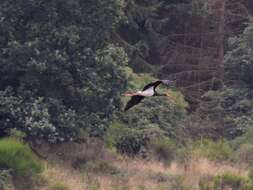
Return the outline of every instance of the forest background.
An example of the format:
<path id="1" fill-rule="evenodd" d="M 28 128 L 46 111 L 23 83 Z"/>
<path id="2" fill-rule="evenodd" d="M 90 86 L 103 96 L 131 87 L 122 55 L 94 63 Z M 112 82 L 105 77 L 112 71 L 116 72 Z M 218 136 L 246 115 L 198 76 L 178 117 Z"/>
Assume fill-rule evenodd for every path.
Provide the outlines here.
<path id="1" fill-rule="evenodd" d="M 0 152 L 0 189 L 12 188 L 25 189 L 40 188 L 42 180 L 46 188 L 61 188 L 79 189 L 62 184 L 51 184 L 49 172 L 44 166 L 56 160 L 68 159 L 68 164 L 64 162 L 62 166 L 69 164 L 81 173 L 97 175 L 102 171 L 108 175 L 108 170 L 116 175 L 126 173 L 115 166 L 122 159 L 137 159 L 141 162 L 153 160 L 158 165 L 163 162 L 165 168 L 177 163 L 183 166 L 185 171 L 178 174 L 163 172 L 154 175 L 166 180 L 159 181 L 153 189 L 194 189 L 209 190 L 230 188 L 235 189 L 253 189 L 253 183 L 251 167 L 253 161 L 253 19 L 253 3 L 249 0 L 180 0 L 175 1 L 157 0 L 68 0 L 2 0 L 0 7 Z M 150 98 L 126 113 L 122 112 L 127 99 L 120 95 L 127 90 L 141 89 L 145 84 L 157 79 L 169 79 L 175 81 L 176 86 L 170 89 L 160 88 L 161 91 L 170 91 L 175 97 L 175 101 L 162 97 Z M 186 173 L 194 170 L 190 167 L 194 160 L 199 163 L 200 159 L 226 164 L 234 169 L 238 167 L 245 173 L 227 171 L 202 175 L 198 179 L 188 180 Z M 97 188 L 106 189 L 98 179 L 92 176 L 92 184 L 83 181 L 87 189 Z M 146 186 L 135 185 L 124 187 L 130 189 L 149 189 L 147 183 L 143 182 Z M 123 188 L 123 184 L 110 184 L 111 189 Z M 22 184 L 24 178 L 29 179 L 27 184 Z M 78 147 L 75 155 L 73 146 Z M 95 152 L 89 154 L 90 149 Z"/>

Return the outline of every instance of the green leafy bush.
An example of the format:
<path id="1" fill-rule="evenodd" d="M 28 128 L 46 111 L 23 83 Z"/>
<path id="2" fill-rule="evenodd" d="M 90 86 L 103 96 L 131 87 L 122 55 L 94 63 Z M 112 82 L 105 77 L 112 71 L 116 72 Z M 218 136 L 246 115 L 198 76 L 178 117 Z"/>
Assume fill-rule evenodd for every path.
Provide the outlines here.
<path id="1" fill-rule="evenodd" d="M 225 141 L 220 140 L 216 142 L 213 142 L 215 141 L 204 139 L 206 140 L 198 141 L 197 141 L 193 147 L 193 154 L 195 154 L 201 157 L 205 157 L 212 160 L 226 160 L 230 158 L 233 152 L 233 151 L 229 144 Z"/>
<path id="2" fill-rule="evenodd" d="M 13 170 L 17 175 L 27 175 L 41 172 L 42 168 L 42 166 L 40 162 L 32 152 L 28 146 L 23 144 L 23 143 L 14 139 L 9 138 L 5 138 L 0 140 L 0 167 L 1 167 Z"/>
<path id="3" fill-rule="evenodd" d="M 125 125 L 121 123 L 115 122 L 113 122 L 110 126 L 107 131 L 106 139 L 107 145 L 111 148 L 116 148 L 117 151 L 123 154 L 134 155 L 138 154 L 140 151 L 142 147 L 146 145 L 146 142 L 141 131 L 134 129 L 129 128 Z"/>
<path id="4" fill-rule="evenodd" d="M 117 122 L 113 122 L 108 129 L 107 132 L 106 138 L 107 146 L 111 148 L 116 148 L 117 151 L 121 153 L 133 156 L 141 153 L 142 154 L 147 154 L 151 152 L 147 149 L 149 149 L 151 144 L 153 140 L 159 138 L 163 138 L 163 140 L 166 135 L 166 132 L 165 132 L 158 127 L 155 127 L 151 125 L 149 125 L 150 128 L 143 127 L 143 129 L 140 129 L 130 128 L 125 124 L 124 124 Z"/>

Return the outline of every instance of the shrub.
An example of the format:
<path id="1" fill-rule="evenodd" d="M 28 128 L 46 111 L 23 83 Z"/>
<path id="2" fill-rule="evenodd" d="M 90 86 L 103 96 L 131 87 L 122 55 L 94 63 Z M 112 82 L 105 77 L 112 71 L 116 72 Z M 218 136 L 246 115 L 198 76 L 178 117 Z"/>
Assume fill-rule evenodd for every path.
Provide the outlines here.
<path id="1" fill-rule="evenodd" d="M 250 179 L 240 176 L 228 173 L 227 173 L 217 176 L 213 179 L 214 185 L 214 189 L 216 190 L 220 189 L 222 190 L 224 186 L 229 187 L 233 190 L 252 190 L 253 186 L 252 185 L 252 181 L 251 183 Z"/>
<path id="2" fill-rule="evenodd" d="M 222 190 L 226 189 L 237 190 L 252 190 L 253 186 L 252 182 L 249 178 L 240 176 L 233 174 L 229 173 L 225 173 L 214 177 L 207 177 L 200 180 L 199 185 L 200 190 Z"/>
<path id="3" fill-rule="evenodd" d="M 248 144 L 249 143 L 245 144 L 242 144 L 239 148 L 235 153 L 234 156 L 234 160 L 241 162 L 245 162 L 249 164 L 250 165 L 252 165 L 253 163 L 253 144 Z"/>
<path id="4" fill-rule="evenodd" d="M 158 183 L 163 183 L 173 181 L 175 177 L 173 176 L 171 176 L 165 173 L 159 172 L 151 172 L 147 174 L 147 178 L 150 180 L 154 181 Z"/>
<path id="5" fill-rule="evenodd" d="M 10 138 L 0 139 L 0 165 L 1 167 L 13 170 L 16 174 L 21 175 L 25 175 L 33 173 L 39 173 L 42 169 L 41 163 L 39 161 L 36 157 L 32 152 L 28 146 L 17 140 Z"/>
<path id="6" fill-rule="evenodd" d="M 144 131 L 129 128 L 125 125 L 117 122 L 113 122 L 107 132 L 106 138 L 107 146 L 111 148 L 115 147 L 116 148 L 118 152 L 132 156 L 138 154 L 142 148 L 143 147 L 147 145 L 147 138 L 145 138 Z"/>
<path id="7" fill-rule="evenodd" d="M 7 190 L 14 189 L 13 184 L 12 177 L 10 173 L 10 171 L 6 170 L 0 170 L 0 189 L 3 190 Z"/>
<path id="8" fill-rule="evenodd" d="M 250 168 L 249 173 L 248 175 L 252 182 L 253 182 L 253 168 Z"/>
<path id="9" fill-rule="evenodd" d="M 167 164 L 168 164 L 173 160 L 175 152 L 175 148 L 176 148 L 174 143 L 168 138 L 160 138 L 155 140 L 154 141 L 150 143 L 152 143 L 152 147 L 154 151 L 155 155 L 158 159 L 163 161 Z"/>
<path id="10" fill-rule="evenodd" d="M 21 141 L 25 139 L 26 135 L 25 133 L 14 128 L 12 129 L 10 129 L 9 133 L 9 137 L 16 139 Z"/>
<path id="11" fill-rule="evenodd" d="M 88 182 L 88 186 L 87 184 L 88 188 L 86 189 L 93 190 L 100 190 L 101 186 L 101 185 L 98 179 L 96 178 L 94 179 L 89 179 Z"/>
<path id="12" fill-rule="evenodd" d="M 110 126 L 107 131 L 106 137 L 106 141 L 107 147 L 112 148 L 110 149 L 116 148 L 118 152 L 132 156 L 139 154 L 142 154 L 142 156 L 146 156 L 149 152 L 150 146 L 156 148 L 154 147 L 163 146 L 167 146 L 168 150 L 171 145 L 172 145 L 170 140 L 166 137 L 167 133 L 165 131 L 154 125 L 149 125 L 149 128 L 144 128 L 140 129 L 130 128 L 126 125 L 118 122 L 113 122 Z M 163 143 L 161 142 L 156 142 L 156 139 L 160 139 L 164 140 L 164 145 L 160 145 Z"/>
<path id="13" fill-rule="evenodd" d="M 205 157 L 212 160 L 226 160 L 230 158 L 232 154 L 233 151 L 229 144 L 224 141 L 221 140 L 216 142 L 209 140 L 205 139 L 207 140 L 197 141 L 196 143 L 194 148 L 193 146 L 193 153 L 199 156 Z"/>
<path id="14" fill-rule="evenodd" d="M 202 190 L 214 190 L 213 177 L 211 176 L 203 176 L 199 181 L 199 189 Z"/>
<path id="15" fill-rule="evenodd" d="M 234 150 L 236 150 L 240 149 L 240 147 L 244 144 L 253 144 L 253 130 L 249 129 L 248 129 L 245 134 L 244 134 L 241 136 L 236 138 L 231 141 L 230 142 L 231 145 Z"/>
<path id="16" fill-rule="evenodd" d="M 116 167 L 109 162 L 111 161 L 99 160 L 91 160 L 83 163 L 79 163 L 80 165 L 79 164 L 80 169 L 84 171 L 84 172 L 91 173 L 89 172 L 96 173 L 100 173 L 104 174 L 115 175 L 121 172 L 120 171 L 117 167 Z"/>
<path id="17" fill-rule="evenodd" d="M 110 126 L 107 130 L 106 136 L 105 139 L 106 144 L 108 148 L 112 149 L 116 146 L 120 139 L 125 134 L 129 133 L 129 130 L 126 125 L 122 124 L 118 122 L 112 122 Z"/>
<path id="18" fill-rule="evenodd" d="M 50 189 L 51 190 L 69 190 L 68 186 L 66 184 L 59 182 L 55 183 Z"/>

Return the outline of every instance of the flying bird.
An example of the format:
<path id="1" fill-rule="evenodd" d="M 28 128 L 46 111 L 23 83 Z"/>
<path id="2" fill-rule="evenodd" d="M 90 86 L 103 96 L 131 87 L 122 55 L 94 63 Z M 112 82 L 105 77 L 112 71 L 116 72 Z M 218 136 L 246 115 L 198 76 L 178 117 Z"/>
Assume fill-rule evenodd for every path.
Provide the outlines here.
<path id="1" fill-rule="evenodd" d="M 156 91 L 156 88 L 161 84 L 168 85 L 172 85 L 172 81 L 168 80 L 159 80 L 148 84 L 144 87 L 142 91 L 132 92 L 127 92 L 122 95 L 132 97 L 127 103 L 125 107 L 124 111 L 127 111 L 128 110 L 142 101 L 145 97 L 158 96 L 166 96 L 171 98 L 174 99 L 169 93 L 161 93 L 161 94 Z"/>

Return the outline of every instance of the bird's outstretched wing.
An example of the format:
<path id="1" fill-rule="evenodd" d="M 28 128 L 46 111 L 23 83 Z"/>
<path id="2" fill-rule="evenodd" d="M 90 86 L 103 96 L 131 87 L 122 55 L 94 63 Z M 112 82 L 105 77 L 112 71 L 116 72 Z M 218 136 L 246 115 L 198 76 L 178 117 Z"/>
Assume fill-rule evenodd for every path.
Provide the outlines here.
<path id="1" fill-rule="evenodd" d="M 151 87 L 154 87 L 154 91 L 155 89 L 155 88 L 161 84 L 168 85 L 173 85 L 173 82 L 170 80 L 159 80 L 154 82 L 153 82 L 146 85 L 143 89 L 143 91 Z"/>
<path id="2" fill-rule="evenodd" d="M 153 82 L 146 85 L 143 89 L 143 91 L 144 91 L 149 88 L 152 87 L 154 87 L 154 89 L 163 82 L 160 80 Z"/>
<path id="3" fill-rule="evenodd" d="M 134 95 L 136 96 L 132 96 L 132 97 L 128 102 L 124 110 L 125 112 L 134 106 L 142 101 L 143 98 L 144 100 L 144 96 Z"/>

